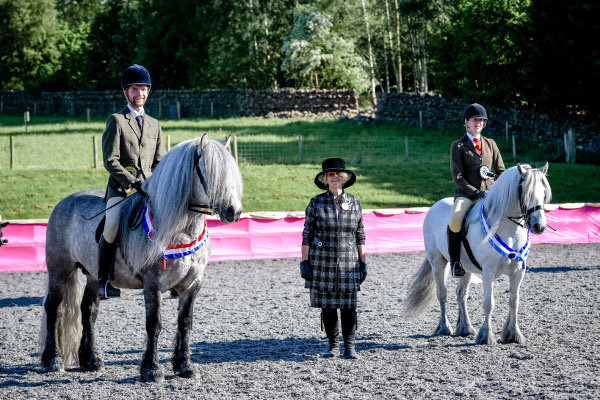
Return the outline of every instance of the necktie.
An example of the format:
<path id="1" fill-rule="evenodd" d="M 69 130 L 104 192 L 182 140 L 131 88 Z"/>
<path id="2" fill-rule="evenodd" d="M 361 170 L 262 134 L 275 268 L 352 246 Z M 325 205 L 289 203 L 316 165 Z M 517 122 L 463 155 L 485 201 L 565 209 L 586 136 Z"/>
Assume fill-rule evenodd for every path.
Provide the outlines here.
<path id="1" fill-rule="evenodd" d="M 142 116 L 137 116 L 136 119 L 140 132 L 142 132 L 143 128 L 143 120 Z"/>
<path id="2" fill-rule="evenodd" d="M 481 155 L 481 143 L 480 139 L 476 138 L 472 139 L 474 140 L 475 146 L 479 154 Z"/>

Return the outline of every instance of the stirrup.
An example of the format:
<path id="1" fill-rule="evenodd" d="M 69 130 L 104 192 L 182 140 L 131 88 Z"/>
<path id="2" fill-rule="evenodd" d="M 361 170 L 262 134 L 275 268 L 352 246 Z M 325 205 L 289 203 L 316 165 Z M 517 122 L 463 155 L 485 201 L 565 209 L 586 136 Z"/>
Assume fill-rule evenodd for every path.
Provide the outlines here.
<path id="1" fill-rule="evenodd" d="M 451 272 L 452 276 L 456 278 L 460 278 L 464 276 L 465 275 L 465 271 L 460 262 L 455 262 L 451 267 Z"/>
<path id="2" fill-rule="evenodd" d="M 120 297 L 120 289 L 116 288 L 111 285 L 110 280 L 108 280 L 103 284 L 99 281 L 98 296 L 101 299 L 106 299 Z"/>

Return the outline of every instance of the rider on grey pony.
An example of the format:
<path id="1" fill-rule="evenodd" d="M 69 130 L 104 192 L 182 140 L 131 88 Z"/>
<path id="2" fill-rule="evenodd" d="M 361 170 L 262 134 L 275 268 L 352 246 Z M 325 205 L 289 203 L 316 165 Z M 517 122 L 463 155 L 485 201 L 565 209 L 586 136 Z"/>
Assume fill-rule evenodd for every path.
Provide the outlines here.
<path id="1" fill-rule="evenodd" d="M 454 204 L 451 210 L 447 232 L 448 242 L 448 249 L 452 274 L 456 277 L 464 276 L 465 272 L 460 262 L 462 227 L 464 216 L 470 208 L 478 199 L 483 197 L 499 175 L 506 170 L 500 153 L 494 140 L 482 136 L 481 132 L 487 123 L 487 114 L 485 108 L 479 104 L 475 103 L 468 106 L 463 113 L 463 122 L 467 131 L 461 139 L 452 143 L 451 147 L 450 162 L 453 179 L 457 187 L 454 196 Z M 495 174 L 491 173 L 492 167 Z"/>
<path id="2" fill-rule="evenodd" d="M 102 237 L 100 241 L 98 280 L 98 296 L 103 299 L 120 296 L 120 290 L 112 286 L 109 280 L 109 275 L 113 269 L 116 249 L 116 240 L 119 228 L 120 213 L 123 199 L 133 191 L 142 192 L 142 182 L 151 176 L 152 172 L 166 153 L 162 137 L 162 131 L 158 121 L 144 113 L 144 105 L 150 92 L 151 80 L 148 71 L 142 66 L 135 64 L 124 70 L 121 80 L 121 86 L 128 105 L 118 113 L 109 116 L 102 138 L 103 161 L 106 170 L 110 173 L 105 198 L 107 204 L 106 219 Z"/>

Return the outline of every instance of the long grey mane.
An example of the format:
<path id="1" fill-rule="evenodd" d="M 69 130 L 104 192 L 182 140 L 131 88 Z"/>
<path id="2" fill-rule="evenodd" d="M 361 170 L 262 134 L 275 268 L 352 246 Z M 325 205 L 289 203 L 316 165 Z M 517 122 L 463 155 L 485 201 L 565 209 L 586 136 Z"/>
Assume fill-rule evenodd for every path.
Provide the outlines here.
<path id="1" fill-rule="evenodd" d="M 143 183 L 143 188 L 150 200 L 152 217 L 156 228 L 153 244 L 149 240 L 141 227 L 138 234 L 131 234 L 129 240 L 125 240 L 125 254 L 143 254 L 142 249 L 146 248 L 147 255 L 144 260 L 128 259 L 136 272 L 146 264 L 156 262 L 169 244 L 178 244 L 177 237 L 184 233 L 197 237 L 203 228 L 202 214 L 188 211 L 189 204 L 194 202 L 194 180 L 199 180 L 195 168 L 195 163 L 201 151 L 201 138 L 196 138 L 181 143 L 170 150 L 161 161 L 150 178 Z M 241 177 L 235 161 L 222 144 L 209 138 L 205 144 L 204 154 L 206 167 L 207 193 L 211 205 L 228 206 L 232 198 L 241 200 L 243 188 Z"/>
<path id="2" fill-rule="evenodd" d="M 517 166 L 513 166 L 502 173 L 495 183 L 491 186 L 485 199 L 485 210 L 490 227 L 489 236 L 493 235 L 497 230 L 501 222 L 508 216 L 515 217 L 519 216 L 520 212 L 519 185 L 521 177 Z M 544 202 L 549 203 L 552 195 L 549 183 L 545 175 L 541 170 L 532 168 L 530 165 L 522 164 L 521 167 L 526 170 L 524 176 L 524 182 L 523 186 L 524 190 L 523 197 L 524 204 L 528 204 L 534 193 L 534 189 L 538 184 L 542 184 L 545 189 L 545 197 Z M 480 200 L 469 214 L 468 219 L 469 223 L 479 219 Z"/>

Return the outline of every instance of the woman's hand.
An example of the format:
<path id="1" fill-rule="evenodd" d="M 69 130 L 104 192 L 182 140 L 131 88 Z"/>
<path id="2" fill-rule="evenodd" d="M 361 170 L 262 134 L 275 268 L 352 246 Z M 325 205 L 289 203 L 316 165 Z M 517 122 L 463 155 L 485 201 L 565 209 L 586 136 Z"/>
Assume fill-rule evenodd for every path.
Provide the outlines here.
<path id="1" fill-rule="evenodd" d="M 365 262 L 361 261 L 359 261 L 359 283 L 362 284 L 365 280 L 367 276 L 367 265 Z"/>
<path id="2" fill-rule="evenodd" d="M 303 279 L 307 280 L 312 281 L 313 277 L 312 270 L 310 266 L 310 264 L 308 260 L 302 260 L 300 264 L 300 274 Z"/>

